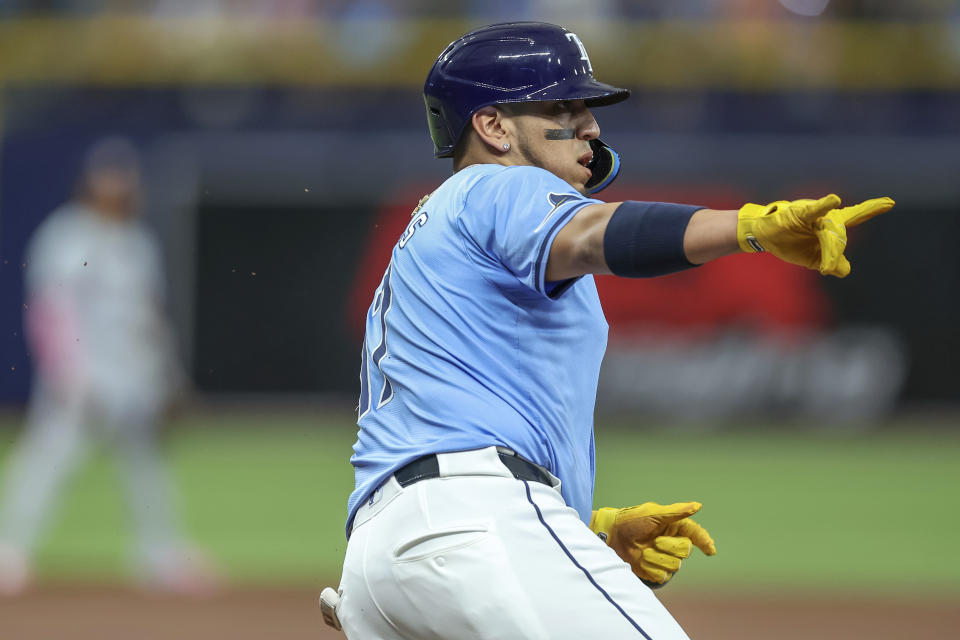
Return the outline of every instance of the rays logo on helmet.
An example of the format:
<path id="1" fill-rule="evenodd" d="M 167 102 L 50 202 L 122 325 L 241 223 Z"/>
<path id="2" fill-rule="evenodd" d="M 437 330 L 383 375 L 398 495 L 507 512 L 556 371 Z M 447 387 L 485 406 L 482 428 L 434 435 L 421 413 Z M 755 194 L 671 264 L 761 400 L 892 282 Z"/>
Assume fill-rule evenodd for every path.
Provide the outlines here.
<path id="1" fill-rule="evenodd" d="M 581 54 L 581 60 L 586 62 L 589 72 L 593 75 L 593 69 L 588 54 L 584 45 L 580 39 L 575 33 L 567 32 L 565 37 L 576 45 Z"/>

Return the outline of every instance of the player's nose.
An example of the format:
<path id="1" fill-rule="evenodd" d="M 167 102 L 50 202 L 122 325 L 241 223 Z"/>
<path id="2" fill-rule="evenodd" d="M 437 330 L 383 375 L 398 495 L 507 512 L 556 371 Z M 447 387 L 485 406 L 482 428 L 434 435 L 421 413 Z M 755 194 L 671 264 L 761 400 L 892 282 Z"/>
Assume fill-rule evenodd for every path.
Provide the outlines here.
<path id="1" fill-rule="evenodd" d="M 578 138 L 585 140 L 599 139 L 600 131 L 599 125 L 589 109 L 585 108 L 580 115 L 580 121 L 577 128 Z"/>

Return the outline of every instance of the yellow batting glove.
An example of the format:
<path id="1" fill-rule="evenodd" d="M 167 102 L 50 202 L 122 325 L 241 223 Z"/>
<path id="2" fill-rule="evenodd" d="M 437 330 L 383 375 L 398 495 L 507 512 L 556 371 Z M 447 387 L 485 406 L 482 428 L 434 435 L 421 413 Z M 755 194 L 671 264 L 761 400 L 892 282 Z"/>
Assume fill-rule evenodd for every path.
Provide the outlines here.
<path id="1" fill-rule="evenodd" d="M 842 278 L 850 273 L 850 265 L 843 253 L 846 247 L 846 230 L 892 208 L 895 203 L 888 197 L 872 199 L 851 207 L 839 208 L 841 202 L 838 196 L 832 194 L 816 200 L 779 201 L 766 205 L 746 204 L 739 211 L 737 233 L 739 248 L 748 253 L 768 251 L 782 260 Z"/>
<path id="2" fill-rule="evenodd" d="M 602 508 L 592 513 L 590 529 L 599 535 L 632 569 L 635 574 L 651 587 L 663 586 L 679 569 L 683 560 L 691 554 L 694 545 L 707 555 L 715 555 L 716 545 L 707 531 L 688 517 L 699 511 L 702 505 L 696 501 L 666 505 L 649 502 L 641 505 L 622 509 Z"/>

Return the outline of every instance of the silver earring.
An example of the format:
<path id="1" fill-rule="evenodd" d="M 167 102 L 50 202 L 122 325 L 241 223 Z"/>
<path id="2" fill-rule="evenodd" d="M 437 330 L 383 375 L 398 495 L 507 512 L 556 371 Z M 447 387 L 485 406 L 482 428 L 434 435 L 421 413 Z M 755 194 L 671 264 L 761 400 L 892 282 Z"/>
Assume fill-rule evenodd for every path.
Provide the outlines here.
<path id="1" fill-rule="evenodd" d="M 503 143 L 503 149 L 504 151 L 508 151 L 511 147 L 510 143 Z"/>

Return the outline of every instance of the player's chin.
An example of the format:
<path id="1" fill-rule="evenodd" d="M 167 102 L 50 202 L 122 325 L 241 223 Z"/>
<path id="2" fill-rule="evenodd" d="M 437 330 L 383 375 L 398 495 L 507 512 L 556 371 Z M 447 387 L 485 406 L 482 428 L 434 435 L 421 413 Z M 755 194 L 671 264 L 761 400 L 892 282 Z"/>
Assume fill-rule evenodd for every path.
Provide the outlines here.
<path id="1" fill-rule="evenodd" d="M 573 171 L 567 179 L 567 182 L 583 195 L 588 195 L 586 185 L 592 177 L 592 171 L 578 164 L 577 166 L 577 170 Z"/>

